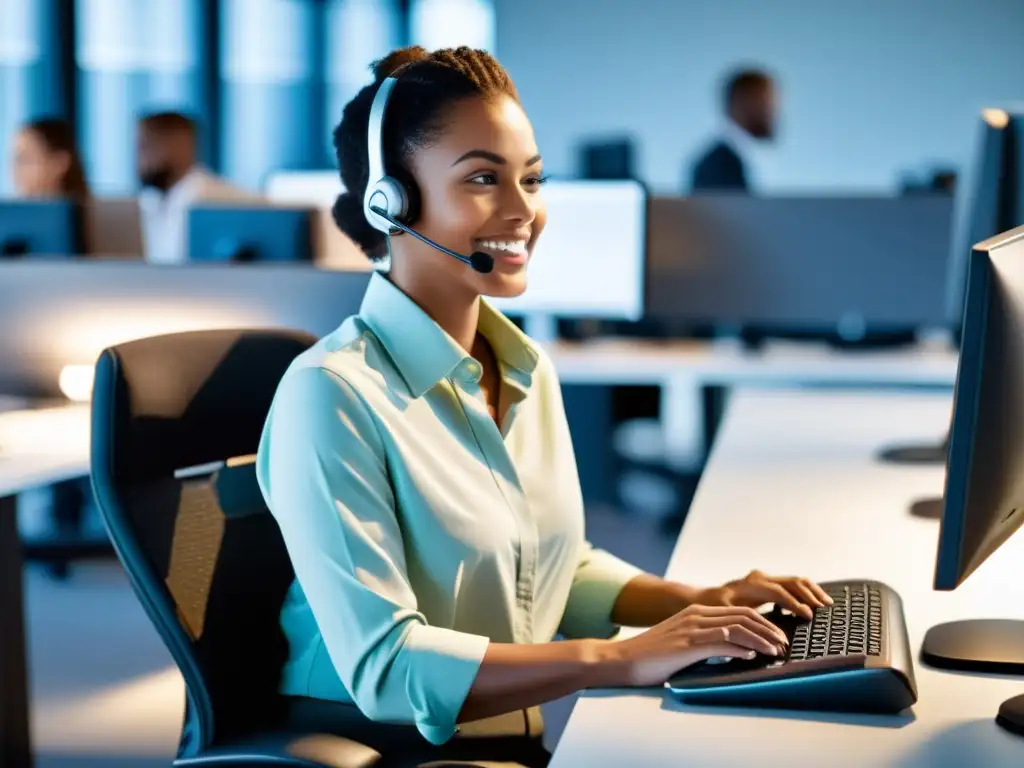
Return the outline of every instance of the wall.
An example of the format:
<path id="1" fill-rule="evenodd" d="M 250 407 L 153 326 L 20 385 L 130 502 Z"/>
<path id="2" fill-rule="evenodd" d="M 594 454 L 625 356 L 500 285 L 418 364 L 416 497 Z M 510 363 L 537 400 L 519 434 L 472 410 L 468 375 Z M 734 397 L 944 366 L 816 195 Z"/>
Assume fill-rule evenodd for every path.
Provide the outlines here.
<path id="1" fill-rule="evenodd" d="M 907 170 L 924 171 L 937 162 L 958 165 L 968 157 L 979 107 L 1024 99 L 1024 3 L 1020 0 L 773 0 L 715 0 L 496 0 L 497 54 L 511 73 L 536 130 L 547 171 L 558 174 L 575 172 L 575 142 L 584 135 L 632 131 L 639 141 L 639 171 L 657 192 L 680 192 L 685 167 L 715 129 L 719 111 L 719 78 L 735 63 L 760 63 L 771 69 L 780 80 L 782 113 L 780 141 L 757 165 L 763 192 L 895 190 L 898 176 Z"/>

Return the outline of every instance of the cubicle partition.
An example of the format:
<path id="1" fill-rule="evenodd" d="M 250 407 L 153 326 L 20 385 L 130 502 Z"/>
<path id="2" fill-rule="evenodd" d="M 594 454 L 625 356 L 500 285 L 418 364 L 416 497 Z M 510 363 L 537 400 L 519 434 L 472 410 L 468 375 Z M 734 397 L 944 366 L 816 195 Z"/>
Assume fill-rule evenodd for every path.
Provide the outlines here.
<path id="1" fill-rule="evenodd" d="M 93 259 L 68 261 L 20 260 L 0 263 L 0 393 L 29 397 L 58 397 L 80 389 L 76 382 L 89 372 L 102 349 L 123 341 L 165 333 L 212 328 L 293 328 L 321 336 L 335 329 L 344 318 L 357 310 L 371 273 L 324 270 L 301 264 L 199 264 L 168 267 L 118 259 Z"/>

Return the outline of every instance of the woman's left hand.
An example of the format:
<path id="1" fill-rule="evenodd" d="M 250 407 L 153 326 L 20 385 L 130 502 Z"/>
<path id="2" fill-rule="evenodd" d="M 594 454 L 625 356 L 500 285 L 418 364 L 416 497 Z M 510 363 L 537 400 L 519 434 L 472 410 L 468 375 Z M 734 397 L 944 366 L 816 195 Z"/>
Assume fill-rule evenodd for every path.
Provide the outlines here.
<path id="1" fill-rule="evenodd" d="M 768 603 L 775 603 L 780 607 L 806 619 L 813 619 L 813 609 L 833 604 L 832 600 L 821 587 L 806 578 L 794 577 L 771 577 L 755 569 L 744 578 L 728 582 L 724 586 L 702 589 L 692 602 L 700 605 L 721 606 L 742 606 L 756 608 Z"/>

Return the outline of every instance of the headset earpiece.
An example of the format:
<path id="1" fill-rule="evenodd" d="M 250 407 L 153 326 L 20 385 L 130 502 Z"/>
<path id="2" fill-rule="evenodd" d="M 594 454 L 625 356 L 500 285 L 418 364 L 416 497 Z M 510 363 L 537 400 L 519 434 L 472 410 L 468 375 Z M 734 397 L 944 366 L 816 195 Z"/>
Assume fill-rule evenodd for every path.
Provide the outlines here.
<path id="1" fill-rule="evenodd" d="M 407 186 L 410 181 L 405 173 L 395 174 L 404 178 L 387 175 L 384 170 L 383 146 L 383 125 L 387 104 L 398 79 L 389 76 L 383 80 L 376 93 L 371 107 L 368 128 L 368 182 L 364 200 L 364 214 L 368 222 L 376 229 L 389 235 L 397 234 L 401 231 L 370 208 L 377 207 L 386 211 L 390 217 L 406 223 L 413 223 L 418 216 L 419 203 L 414 184 Z"/>

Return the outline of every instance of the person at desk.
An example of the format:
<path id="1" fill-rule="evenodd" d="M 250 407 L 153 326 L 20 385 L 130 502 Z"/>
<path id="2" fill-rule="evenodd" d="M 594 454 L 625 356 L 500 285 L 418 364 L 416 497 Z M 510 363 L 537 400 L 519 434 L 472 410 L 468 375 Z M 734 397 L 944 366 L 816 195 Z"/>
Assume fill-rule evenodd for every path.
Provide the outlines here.
<path id="1" fill-rule="evenodd" d="M 139 122 L 137 145 L 137 170 L 141 188 L 139 202 L 145 259 L 160 264 L 179 264 L 187 261 L 187 221 L 189 208 L 199 201 L 252 201 L 258 197 L 233 187 L 201 166 L 198 161 L 198 127 L 190 117 L 174 112 L 161 112 L 144 116 Z"/>
<path id="2" fill-rule="evenodd" d="M 516 297 L 526 289 L 528 263 L 546 222 L 542 164 L 532 128 L 508 74 L 489 53 L 464 47 L 434 51 L 413 47 L 395 51 L 373 66 L 374 79 L 347 106 L 333 136 L 345 190 L 332 209 L 338 225 L 375 260 L 390 252 L 390 272 L 373 274 L 360 310 L 295 360 L 279 385 L 259 443 L 255 470 L 264 498 L 279 526 L 297 576 L 280 615 L 289 650 L 280 688 L 299 707 L 326 706 L 317 720 L 334 722 L 337 733 L 391 752 L 404 745 L 416 759 L 499 759 L 529 766 L 546 764 L 548 756 L 539 743 L 537 705 L 588 687 L 658 685 L 682 668 L 709 657 L 779 653 L 786 636 L 753 609 L 773 601 L 805 616 L 830 600 L 817 585 L 803 578 L 773 578 L 757 572 L 719 587 L 701 588 L 662 580 L 588 544 L 581 496 L 556 370 L 545 353 L 483 297 Z M 620 625 L 649 628 L 634 638 L 610 642 Z"/>
<path id="3" fill-rule="evenodd" d="M 78 151 L 72 126 L 62 119 L 45 117 L 26 123 L 14 137 L 12 170 L 15 194 L 23 198 L 68 198 L 83 200 L 90 195 L 81 157 Z"/>
<path id="4" fill-rule="evenodd" d="M 774 137 L 776 104 L 774 83 L 770 75 L 760 70 L 744 70 L 730 76 L 724 89 L 724 123 L 719 136 L 693 166 L 690 182 L 692 192 L 721 191 L 750 192 L 753 186 L 750 158 L 755 154 L 755 143 L 769 141 Z"/>

